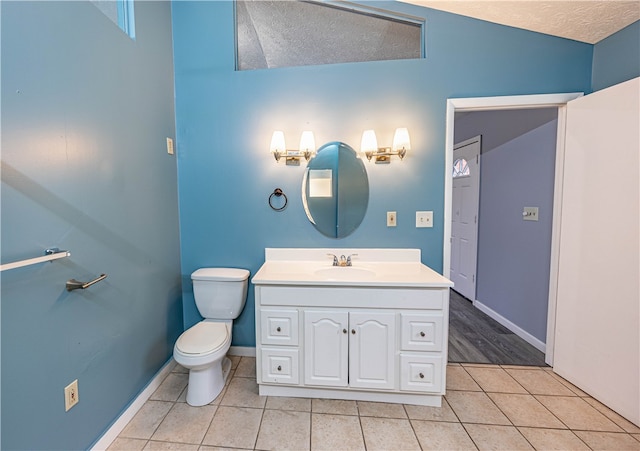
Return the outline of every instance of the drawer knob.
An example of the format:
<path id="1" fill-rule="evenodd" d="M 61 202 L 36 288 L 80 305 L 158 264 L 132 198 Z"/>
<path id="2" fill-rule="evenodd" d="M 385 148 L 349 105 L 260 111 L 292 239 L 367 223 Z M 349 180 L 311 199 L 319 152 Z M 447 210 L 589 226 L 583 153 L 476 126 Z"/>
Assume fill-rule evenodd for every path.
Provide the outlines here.
<path id="1" fill-rule="evenodd" d="M 347 334 L 347 329 L 343 329 L 343 334 Z"/>
<path id="2" fill-rule="evenodd" d="M 279 371 L 281 371 L 281 369 L 282 369 L 280 365 L 277 367 L 278 372 Z"/>
<path id="3" fill-rule="evenodd" d="M 356 333 L 355 329 L 353 329 L 352 328 L 351 333 L 355 335 Z"/>
<path id="4" fill-rule="evenodd" d="M 419 373 L 419 377 L 422 379 L 424 379 L 424 374 L 423 373 Z"/>
<path id="5" fill-rule="evenodd" d="M 281 332 L 281 327 L 278 326 L 276 329 L 277 332 Z"/>
<path id="6" fill-rule="evenodd" d="M 422 331 L 421 330 L 420 335 L 421 337 L 425 337 L 425 333 Z"/>

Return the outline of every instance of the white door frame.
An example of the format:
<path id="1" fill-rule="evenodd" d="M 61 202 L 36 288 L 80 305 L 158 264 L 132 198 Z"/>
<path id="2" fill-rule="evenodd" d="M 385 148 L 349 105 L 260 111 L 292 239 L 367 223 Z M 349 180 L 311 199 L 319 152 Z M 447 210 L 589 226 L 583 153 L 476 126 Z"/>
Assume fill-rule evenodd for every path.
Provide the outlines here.
<path id="1" fill-rule="evenodd" d="M 512 109 L 545 108 L 552 107 L 558 107 L 558 121 L 553 208 L 550 272 L 545 362 L 553 366 L 553 346 L 555 335 L 557 284 L 559 253 L 559 240 L 564 159 L 565 128 L 566 122 L 566 103 L 581 96 L 584 93 L 569 93 L 490 97 L 462 98 L 447 98 L 446 117 L 445 160 L 443 266 L 443 275 L 449 278 L 451 253 L 452 180 L 455 112 L 461 112 Z"/>

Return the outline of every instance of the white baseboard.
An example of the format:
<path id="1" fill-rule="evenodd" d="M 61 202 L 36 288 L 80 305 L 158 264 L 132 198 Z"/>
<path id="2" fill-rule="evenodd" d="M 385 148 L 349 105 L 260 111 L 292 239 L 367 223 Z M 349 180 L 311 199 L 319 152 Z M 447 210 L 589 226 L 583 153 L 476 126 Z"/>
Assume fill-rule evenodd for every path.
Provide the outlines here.
<path id="1" fill-rule="evenodd" d="M 533 346 L 537 349 L 546 354 L 546 344 L 507 319 L 487 306 L 476 300 L 472 304 L 481 311 L 496 321 Z"/>
<path id="2" fill-rule="evenodd" d="M 242 356 L 251 357 L 255 357 L 256 355 L 256 348 L 254 347 L 232 346 L 231 346 L 228 352 L 229 355 Z"/>
<path id="3" fill-rule="evenodd" d="M 152 379 L 143 390 L 131 403 L 126 409 L 111 426 L 92 447 L 91 450 L 100 451 L 105 450 L 111 445 L 126 426 L 160 385 L 172 370 L 177 363 L 171 357 Z"/>

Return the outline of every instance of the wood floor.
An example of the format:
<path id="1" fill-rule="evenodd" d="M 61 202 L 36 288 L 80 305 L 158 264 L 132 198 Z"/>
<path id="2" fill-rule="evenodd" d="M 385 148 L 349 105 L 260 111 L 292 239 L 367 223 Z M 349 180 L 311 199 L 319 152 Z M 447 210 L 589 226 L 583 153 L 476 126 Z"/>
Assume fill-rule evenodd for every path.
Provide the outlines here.
<path id="1" fill-rule="evenodd" d="M 546 366 L 544 360 L 544 354 L 503 326 L 473 306 L 471 302 L 453 290 L 450 291 L 449 362 L 454 363 L 485 363 L 507 365 Z"/>

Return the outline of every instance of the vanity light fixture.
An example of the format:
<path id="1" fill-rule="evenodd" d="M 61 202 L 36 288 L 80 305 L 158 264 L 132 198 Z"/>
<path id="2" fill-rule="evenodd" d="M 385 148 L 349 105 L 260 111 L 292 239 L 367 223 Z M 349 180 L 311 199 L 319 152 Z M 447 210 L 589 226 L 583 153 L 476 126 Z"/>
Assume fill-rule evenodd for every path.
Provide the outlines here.
<path id="1" fill-rule="evenodd" d="M 367 130 L 363 132 L 360 151 L 366 156 L 369 161 L 375 156 L 375 163 L 390 163 L 392 156 L 397 156 L 402 160 L 411 147 L 409 133 L 407 128 L 399 128 L 395 130 L 392 147 L 378 147 L 377 140 L 374 130 Z"/>
<path id="2" fill-rule="evenodd" d="M 276 161 L 280 161 L 280 159 L 284 157 L 287 165 L 300 165 L 300 160 L 303 156 L 307 161 L 315 155 L 316 151 L 314 135 L 312 131 L 303 131 L 301 136 L 299 150 L 287 150 L 286 147 L 284 133 L 281 131 L 274 131 L 272 137 L 270 151 L 273 155 Z"/>

